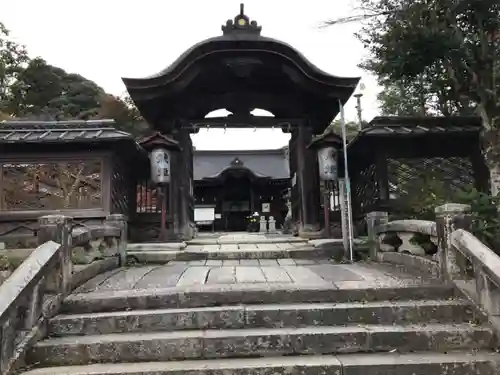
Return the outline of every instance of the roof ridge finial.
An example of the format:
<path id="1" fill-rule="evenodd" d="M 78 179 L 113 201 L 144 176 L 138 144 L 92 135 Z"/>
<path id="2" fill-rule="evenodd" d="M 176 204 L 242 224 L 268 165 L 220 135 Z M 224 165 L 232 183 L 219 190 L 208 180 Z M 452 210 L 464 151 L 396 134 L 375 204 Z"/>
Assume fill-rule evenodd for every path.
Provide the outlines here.
<path id="1" fill-rule="evenodd" d="M 261 28 L 256 21 L 250 21 L 249 17 L 244 13 L 244 3 L 240 3 L 240 13 L 232 20 L 228 20 L 225 25 L 222 26 L 223 35 L 233 34 L 237 33 L 242 34 L 240 33 L 253 34 L 260 35 Z"/>

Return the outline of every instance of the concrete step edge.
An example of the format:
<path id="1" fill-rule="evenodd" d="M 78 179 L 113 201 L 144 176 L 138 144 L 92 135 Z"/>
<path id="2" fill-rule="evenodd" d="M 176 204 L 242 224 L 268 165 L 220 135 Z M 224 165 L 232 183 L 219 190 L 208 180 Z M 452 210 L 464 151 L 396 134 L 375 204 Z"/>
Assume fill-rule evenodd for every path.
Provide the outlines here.
<path id="1" fill-rule="evenodd" d="M 239 250 L 227 250 L 209 251 L 193 250 L 173 251 L 169 250 L 165 251 L 144 249 L 139 251 L 127 251 L 127 257 L 134 258 L 141 262 L 161 262 L 177 260 L 187 261 L 192 260 L 215 259 L 223 260 L 228 259 L 281 259 L 290 258 L 294 259 L 309 258 L 327 258 L 336 253 L 335 249 L 305 248 L 300 248 L 283 250 L 275 249 Z"/>
<path id="2" fill-rule="evenodd" d="M 198 339 L 245 338 L 267 336 L 291 337 L 305 335 L 343 335 L 357 333 L 363 333 L 371 335 L 379 333 L 385 334 L 391 332 L 397 333 L 412 332 L 424 332 L 429 334 L 458 332 L 462 333 L 469 332 L 477 332 L 492 333 L 491 327 L 469 323 L 449 324 L 441 324 L 421 323 L 423 324 L 399 325 L 371 325 L 357 324 L 338 326 L 318 326 L 278 328 L 252 328 L 172 331 L 136 333 L 125 333 L 88 335 L 82 336 L 49 337 L 36 343 L 34 347 L 45 347 L 65 345 L 105 345 L 106 343 L 163 340 L 198 338 Z"/>
<path id="3" fill-rule="evenodd" d="M 163 331 L 177 331 L 199 329 L 272 328 L 277 327 L 301 327 L 312 325 L 342 326 L 346 324 L 409 324 L 429 322 L 437 320 L 442 323 L 457 323 L 470 322 L 475 318 L 470 303 L 463 300 L 424 300 L 415 301 L 352 303 L 285 304 L 224 306 L 181 309 L 136 310 L 113 312 L 66 315 L 59 315 L 49 320 L 48 329 L 50 336 L 83 335 Z"/>
<path id="4" fill-rule="evenodd" d="M 104 363 L 201 359 L 246 357 L 285 356 L 311 354 L 381 353 L 394 350 L 405 353 L 418 351 L 489 350 L 494 346 L 494 334 L 489 328 L 473 326 L 469 324 L 437 325 L 426 324 L 409 327 L 401 326 L 379 326 L 317 327 L 273 329 L 206 330 L 102 335 L 70 336 L 59 338 L 49 338 L 36 344 L 28 354 L 26 363 L 57 366 L 66 365 L 82 365 L 92 363 Z"/>
<path id="5" fill-rule="evenodd" d="M 395 301 L 341 302 L 343 303 L 325 302 L 311 303 L 307 302 L 288 304 L 289 303 L 277 304 L 250 304 L 230 305 L 209 307 L 175 308 L 138 310 L 114 311 L 94 313 L 70 314 L 59 314 L 50 320 L 55 321 L 63 319 L 74 319 L 100 317 L 108 317 L 130 315 L 141 315 L 158 314 L 178 312 L 194 312 L 199 311 L 224 312 L 229 310 L 242 309 L 242 310 L 249 309 L 253 311 L 263 311 L 276 309 L 281 311 L 294 310 L 301 310 L 303 311 L 321 309 L 329 310 L 331 309 L 342 310 L 362 308 L 367 309 L 384 308 L 389 307 L 393 308 L 406 307 L 421 307 L 444 306 L 472 306 L 472 303 L 466 299 L 455 298 L 457 299 L 440 300 L 442 299 L 416 300 Z"/>
<path id="6" fill-rule="evenodd" d="M 264 286 L 253 284 L 237 284 L 233 285 L 203 285 L 198 287 L 133 290 L 122 290 L 106 292 L 94 292 L 75 294 L 68 296 L 63 303 L 60 313 L 69 313 L 76 312 L 83 313 L 126 310 L 135 309 L 180 308 L 205 307 L 221 305 L 257 304 L 275 303 L 332 302 L 338 303 L 360 301 L 364 302 L 390 300 L 406 300 L 443 299 L 455 297 L 458 292 L 450 285 L 420 285 L 398 288 L 339 289 L 332 285 L 300 285 L 300 288 L 292 289 L 289 284 L 276 284 Z"/>
<path id="7" fill-rule="evenodd" d="M 173 374 L 178 375 L 211 374 L 215 371 L 233 371 L 239 375 L 258 375 L 260 370 L 269 371 L 274 370 L 276 374 L 288 374 L 291 369 L 296 370 L 302 368 L 307 371 L 317 369 L 317 372 L 305 372 L 309 375 L 319 375 L 326 369 L 330 370 L 332 375 L 341 373 L 342 368 L 349 369 L 363 369 L 387 366 L 401 366 L 401 367 L 418 365 L 423 372 L 426 368 L 433 370 L 439 365 L 464 365 L 466 371 L 470 371 L 470 367 L 478 363 L 491 364 L 491 369 L 495 371 L 495 364 L 500 364 L 500 354 L 487 352 L 478 352 L 473 354 L 468 352 L 453 352 L 445 354 L 430 352 L 421 352 L 419 353 L 401 354 L 395 353 L 375 354 L 332 355 L 253 358 L 242 358 L 157 362 L 100 364 L 43 368 L 36 369 L 25 372 L 21 375 L 129 375 L 147 375 L 153 373 L 157 375 L 166 375 Z M 468 375 L 473 372 L 460 372 L 458 368 L 454 375 Z M 495 375 L 495 372 L 481 373 L 481 375 Z M 340 371 L 338 373 L 332 372 L 336 370 Z"/>

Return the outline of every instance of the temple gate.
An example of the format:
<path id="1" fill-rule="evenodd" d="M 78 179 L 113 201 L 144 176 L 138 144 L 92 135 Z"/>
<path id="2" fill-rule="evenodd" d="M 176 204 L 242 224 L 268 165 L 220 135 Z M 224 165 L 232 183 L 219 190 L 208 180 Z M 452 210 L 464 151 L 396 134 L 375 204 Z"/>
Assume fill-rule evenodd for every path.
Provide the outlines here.
<path id="1" fill-rule="evenodd" d="M 142 115 L 152 128 L 178 142 L 182 151 L 172 156 L 172 180 L 169 188 L 168 215 L 173 237 L 190 238 L 194 235 L 193 150 L 190 134 L 197 133 L 201 127 L 220 128 L 280 128 L 291 135 L 288 151 L 293 219 L 301 232 L 314 232 L 320 229 L 320 194 L 317 161 L 315 152 L 307 148 L 313 136 L 322 133 L 339 111 L 339 102 L 344 104 L 349 99 L 358 83 L 359 78 L 343 78 L 330 75 L 317 68 L 299 52 L 287 44 L 261 35 L 261 26 L 247 17 L 241 4 L 240 13 L 222 27 L 223 35 L 205 40 L 193 46 L 163 71 L 146 78 L 122 78 L 128 92 Z M 231 113 L 227 118 L 206 118 L 207 114 L 218 109 L 225 109 Z M 250 114 L 256 107 L 271 112 L 274 117 L 260 117 Z"/>

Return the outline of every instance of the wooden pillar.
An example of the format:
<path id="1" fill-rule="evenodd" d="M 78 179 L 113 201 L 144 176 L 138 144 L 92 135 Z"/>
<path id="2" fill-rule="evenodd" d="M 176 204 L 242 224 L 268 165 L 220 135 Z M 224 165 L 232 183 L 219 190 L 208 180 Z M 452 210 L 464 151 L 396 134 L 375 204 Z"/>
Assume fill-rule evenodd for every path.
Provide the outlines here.
<path id="1" fill-rule="evenodd" d="M 389 186 L 388 165 L 388 159 L 385 153 L 378 151 L 376 157 L 376 169 L 377 181 L 379 193 L 379 199 L 384 205 L 388 203 L 390 196 Z"/>
<path id="2" fill-rule="evenodd" d="M 175 138 L 179 143 L 182 150 L 177 156 L 176 169 L 177 167 L 177 179 L 174 194 L 176 195 L 178 232 L 179 237 L 183 239 L 191 239 L 194 235 L 194 225 L 193 221 L 194 215 L 194 205 L 192 193 L 192 182 L 193 156 L 192 143 L 188 129 L 180 129 L 176 131 Z"/>
<path id="3" fill-rule="evenodd" d="M 299 191 L 301 204 L 300 208 L 301 212 L 301 230 L 305 232 L 319 231 L 320 204 L 319 206 L 320 197 L 319 178 L 317 158 L 315 151 L 307 148 L 312 139 L 312 132 L 310 128 L 301 124 L 297 129 L 296 153 L 297 167 L 297 182 L 299 186 Z"/>
<path id="4" fill-rule="evenodd" d="M 171 153 L 171 180 L 169 184 L 169 200 L 167 210 L 167 217 L 169 217 L 171 221 L 171 228 L 169 228 L 169 238 L 173 240 L 178 239 L 180 235 L 179 229 L 181 220 L 179 191 L 179 187 L 181 183 L 181 176 L 182 172 L 181 167 L 181 157 L 180 153 Z"/>
<path id="5" fill-rule="evenodd" d="M 289 163 L 291 183 L 290 201 L 292 221 L 294 224 L 301 220 L 300 213 L 297 207 L 300 206 L 300 195 L 298 194 L 297 175 L 296 173 L 297 169 L 296 144 L 298 132 L 295 128 L 291 133 L 291 137 L 289 141 Z"/>
<path id="6" fill-rule="evenodd" d="M 489 194 L 490 192 L 489 176 L 489 172 L 487 167 L 482 153 L 480 144 L 478 139 L 477 143 L 471 149 L 470 159 L 472 168 L 472 172 L 474 179 L 474 187 L 479 191 Z"/>

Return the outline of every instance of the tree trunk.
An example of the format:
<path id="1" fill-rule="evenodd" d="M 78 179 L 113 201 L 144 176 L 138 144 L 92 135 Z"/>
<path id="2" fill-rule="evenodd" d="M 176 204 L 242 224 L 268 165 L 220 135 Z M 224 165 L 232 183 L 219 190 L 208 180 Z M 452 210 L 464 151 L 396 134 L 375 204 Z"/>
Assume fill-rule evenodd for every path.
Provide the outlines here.
<path id="1" fill-rule="evenodd" d="M 490 183 L 491 195 L 495 197 L 499 194 L 500 190 L 500 163 L 498 163 L 486 160 L 486 165 L 488 166 L 490 177 Z"/>
<path id="2" fill-rule="evenodd" d="M 486 110 L 485 106 L 479 103 L 477 109 L 482 121 L 481 141 L 482 145 L 484 161 L 489 171 L 491 196 L 496 197 L 500 192 L 500 130 L 497 125 L 498 119 L 493 112 L 497 111 L 490 111 Z"/>

